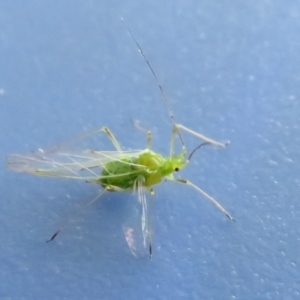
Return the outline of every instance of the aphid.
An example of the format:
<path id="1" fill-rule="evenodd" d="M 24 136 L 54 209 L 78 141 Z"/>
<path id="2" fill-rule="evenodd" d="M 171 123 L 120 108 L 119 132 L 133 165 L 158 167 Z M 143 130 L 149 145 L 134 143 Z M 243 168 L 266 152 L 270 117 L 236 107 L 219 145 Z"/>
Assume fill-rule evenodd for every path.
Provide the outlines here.
<path id="1" fill-rule="evenodd" d="M 147 130 L 147 145 L 146 150 L 124 151 L 113 134 L 106 126 L 84 135 L 74 141 L 59 145 L 47 150 L 39 149 L 35 153 L 26 155 L 18 154 L 12 154 L 7 157 L 7 164 L 9 169 L 19 172 L 24 172 L 36 175 L 78 179 L 99 185 L 101 189 L 100 195 L 88 204 L 93 202 L 106 192 L 134 192 L 139 200 L 132 206 L 136 208 L 133 216 L 124 227 L 125 238 L 132 253 L 138 255 L 146 250 L 152 257 L 152 211 L 154 191 L 153 186 L 164 180 L 174 181 L 192 187 L 209 200 L 231 220 L 234 220 L 220 203 L 197 186 L 188 180 L 176 177 L 173 175 L 188 165 L 194 153 L 204 145 L 210 145 L 225 148 L 228 143 L 220 143 L 190 129 L 176 122 L 168 101 L 153 69 L 137 41 L 129 29 L 128 30 L 140 53 L 147 64 L 158 86 L 163 99 L 169 112 L 173 125 L 170 144 L 170 155 L 166 156 L 151 150 L 152 138 L 151 132 Z M 80 151 L 70 150 L 70 145 L 78 140 L 99 132 L 105 133 L 116 150 L 105 151 L 85 149 Z M 188 155 L 182 136 L 182 132 L 188 133 L 204 141 Z M 181 144 L 181 153 L 175 154 L 175 141 L 178 137 Z M 62 227 L 52 236 L 49 241 L 53 240 L 63 227 Z"/>

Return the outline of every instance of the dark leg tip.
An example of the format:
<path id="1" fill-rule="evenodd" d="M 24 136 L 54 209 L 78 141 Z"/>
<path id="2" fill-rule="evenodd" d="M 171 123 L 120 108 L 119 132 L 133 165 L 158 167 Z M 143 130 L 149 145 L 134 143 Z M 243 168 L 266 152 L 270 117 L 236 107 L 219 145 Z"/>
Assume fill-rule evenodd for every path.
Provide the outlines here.
<path id="1" fill-rule="evenodd" d="M 58 234 L 61 230 L 61 228 L 56 232 L 55 233 L 51 238 L 52 239 L 47 240 L 46 243 L 53 241 Z"/>

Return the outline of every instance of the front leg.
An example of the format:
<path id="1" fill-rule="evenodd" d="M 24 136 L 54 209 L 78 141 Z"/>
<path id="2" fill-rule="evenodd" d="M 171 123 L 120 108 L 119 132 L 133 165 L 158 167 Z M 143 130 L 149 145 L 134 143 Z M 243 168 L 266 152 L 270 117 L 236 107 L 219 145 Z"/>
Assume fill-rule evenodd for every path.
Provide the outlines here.
<path id="1" fill-rule="evenodd" d="M 197 186 L 188 180 L 186 179 L 176 178 L 172 177 L 167 179 L 180 183 L 190 186 L 196 190 L 200 193 L 206 198 L 212 202 L 217 208 L 227 216 L 230 220 L 235 221 L 235 220 L 220 203 L 215 199 Z"/>

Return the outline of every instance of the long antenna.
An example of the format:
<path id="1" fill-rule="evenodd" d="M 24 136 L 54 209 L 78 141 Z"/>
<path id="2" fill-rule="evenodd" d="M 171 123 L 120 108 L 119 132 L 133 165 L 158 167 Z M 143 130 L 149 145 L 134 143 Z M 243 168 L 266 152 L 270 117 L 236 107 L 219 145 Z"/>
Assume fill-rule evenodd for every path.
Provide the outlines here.
<path id="1" fill-rule="evenodd" d="M 182 137 L 176 125 L 176 123 L 175 118 L 171 109 L 171 107 L 170 103 L 167 98 L 159 81 L 148 59 L 147 58 L 138 42 L 130 29 L 126 23 L 123 18 L 120 19 L 124 22 L 125 22 L 125 25 L 132 38 L 136 45 L 139 51 L 143 57 L 149 68 L 159 88 L 161 94 L 163 98 L 168 111 L 173 124 L 173 126 L 176 130 L 179 137 L 182 145 L 184 146 L 184 142 Z"/>

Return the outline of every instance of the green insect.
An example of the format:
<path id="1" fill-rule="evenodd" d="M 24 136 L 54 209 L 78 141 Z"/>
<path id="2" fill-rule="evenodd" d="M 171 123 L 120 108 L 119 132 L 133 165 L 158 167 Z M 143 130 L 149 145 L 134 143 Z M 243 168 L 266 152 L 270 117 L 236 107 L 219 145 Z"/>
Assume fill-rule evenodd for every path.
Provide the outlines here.
<path id="1" fill-rule="evenodd" d="M 127 243 L 133 255 L 139 255 L 146 252 L 152 256 L 152 214 L 154 190 L 153 186 L 164 180 L 174 181 L 192 187 L 209 200 L 231 220 L 234 220 L 220 203 L 197 186 L 188 180 L 176 177 L 173 175 L 188 165 L 194 153 L 204 145 L 210 145 L 225 148 L 228 143 L 219 143 L 176 122 L 167 99 L 155 73 L 137 41 L 129 29 L 128 30 L 138 49 L 151 71 L 159 88 L 170 115 L 173 125 L 170 146 L 170 155 L 166 156 L 151 150 L 152 138 L 151 132 L 147 130 L 147 146 L 145 150 L 124 151 L 111 131 L 106 127 L 102 127 L 82 136 L 74 141 L 64 143 L 46 150 L 40 149 L 34 153 L 25 155 L 19 154 L 12 154 L 7 157 L 7 164 L 9 169 L 19 172 L 24 172 L 36 175 L 78 179 L 101 186 L 101 193 L 87 205 L 93 202 L 106 192 L 134 192 L 139 200 L 133 205 L 134 209 L 123 228 Z M 115 149 L 111 151 L 101 151 L 88 149 L 70 150 L 70 145 L 78 140 L 100 132 L 104 133 L 109 139 Z M 182 136 L 183 131 L 204 141 L 188 155 Z M 175 154 L 175 138 L 179 138 L 182 148 L 179 154 Z M 52 236 L 49 242 L 54 239 L 63 227 L 62 227 Z"/>

